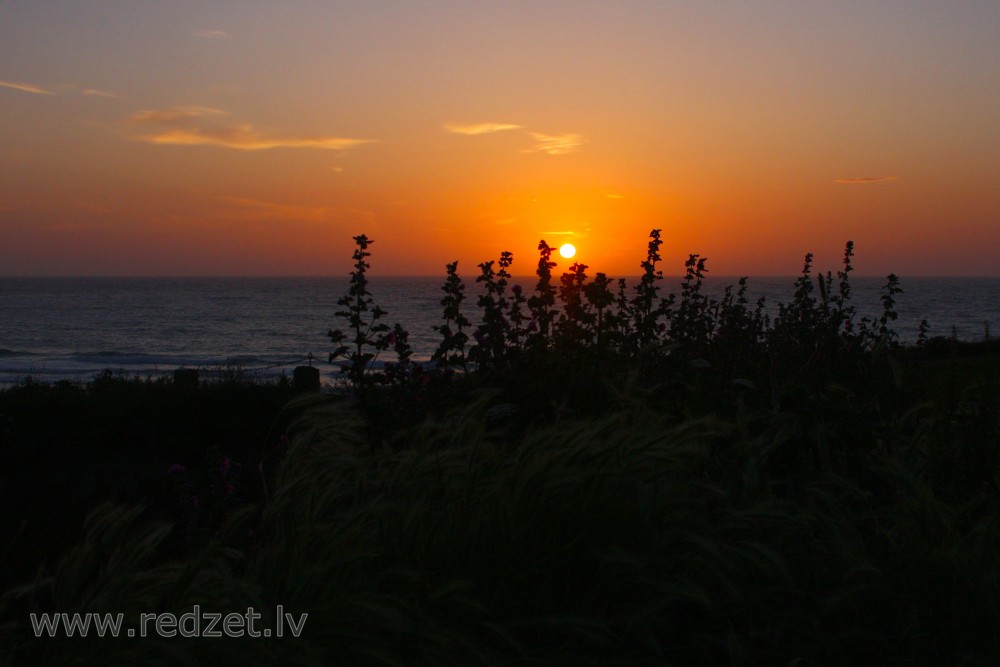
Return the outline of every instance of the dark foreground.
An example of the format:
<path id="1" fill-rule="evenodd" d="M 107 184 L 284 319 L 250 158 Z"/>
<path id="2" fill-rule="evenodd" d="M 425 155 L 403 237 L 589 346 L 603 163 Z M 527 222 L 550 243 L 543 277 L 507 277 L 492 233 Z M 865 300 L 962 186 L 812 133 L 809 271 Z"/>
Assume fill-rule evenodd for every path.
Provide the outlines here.
<path id="1" fill-rule="evenodd" d="M 0 432 L 7 464 L 3 469 L 3 664 L 210 664 L 485 665 L 746 663 L 750 664 L 992 664 L 1000 652 L 1000 516 L 997 345 L 936 342 L 921 350 L 900 349 L 854 359 L 866 366 L 833 378 L 804 378 L 799 384 L 769 387 L 687 359 L 657 368 L 657 382 L 635 369 L 560 363 L 486 377 L 436 376 L 416 385 L 369 387 L 356 397 L 298 394 L 288 385 L 227 384 L 196 387 L 105 377 L 85 387 L 24 385 L 0 392 Z M 278 605 L 295 620 L 308 613 L 299 637 L 265 638 L 35 638 L 31 612 L 121 612 L 125 628 L 138 630 L 140 613 L 211 612 L 260 612 L 257 628 L 275 628 Z"/>

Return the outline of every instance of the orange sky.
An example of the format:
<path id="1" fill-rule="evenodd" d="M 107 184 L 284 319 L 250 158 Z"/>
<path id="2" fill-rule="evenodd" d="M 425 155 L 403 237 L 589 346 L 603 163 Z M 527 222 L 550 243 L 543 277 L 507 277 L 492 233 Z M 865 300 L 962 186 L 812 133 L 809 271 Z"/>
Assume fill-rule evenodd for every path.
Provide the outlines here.
<path id="1" fill-rule="evenodd" d="M 460 2 L 143 3 L 115 2 L 0 3 L 0 275 L 322 275 L 348 272 L 353 234 L 375 238 L 374 271 L 379 274 L 443 274 L 443 264 L 458 258 L 462 275 L 474 276 L 476 264 L 511 249 L 518 275 L 534 271 L 537 240 L 575 243 L 580 261 L 613 275 L 637 274 L 650 228 L 663 228 L 665 272 L 679 274 L 688 253 L 707 255 L 713 275 L 797 274 L 805 251 L 816 252 L 818 269 L 836 268 L 846 239 L 856 241 L 858 274 L 1000 276 L 1000 2 L 730 2 Z"/>

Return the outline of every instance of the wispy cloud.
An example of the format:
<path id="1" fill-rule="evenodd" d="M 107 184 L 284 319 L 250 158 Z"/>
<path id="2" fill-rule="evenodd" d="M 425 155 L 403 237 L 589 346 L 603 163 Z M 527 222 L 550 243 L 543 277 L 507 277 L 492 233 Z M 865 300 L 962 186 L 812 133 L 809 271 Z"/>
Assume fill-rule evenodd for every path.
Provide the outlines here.
<path id="1" fill-rule="evenodd" d="M 558 236 L 573 235 L 576 233 L 572 231 L 544 231 L 543 234 L 553 236 Z"/>
<path id="2" fill-rule="evenodd" d="M 865 177 L 843 178 L 839 178 L 834 180 L 835 183 L 844 184 L 868 184 L 898 180 L 896 176 L 883 176 L 881 177 Z"/>
<path id="3" fill-rule="evenodd" d="M 168 109 L 140 111 L 132 115 L 130 120 L 136 123 L 145 124 L 152 124 L 157 123 L 162 124 L 181 123 L 207 116 L 227 116 L 231 114 L 223 110 L 208 107 L 194 106 L 174 107 Z"/>
<path id="4" fill-rule="evenodd" d="M 262 150 L 278 148 L 308 148 L 330 150 L 344 150 L 373 140 L 330 136 L 298 135 L 294 134 L 274 135 L 263 134 L 247 123 L 233 123 L 228 120 L 229 112 L 206 107 L 175 107 L 167 109 L 140 111 L 130 117 L 131 125 L 146 130 L 136 138 L 155 144 L 192 146 L 197 145 L 216 146 L 239 150 Z"/>
<path id="5" fill-rule="evenodd" d="M 201 38 L 210 39 L 227 39 L 231 36 L 227 32 L 216 29 L 205 29 L 196 31 L 194 35 Z"/>
<path id="6" fill-rule="evenodd" d="M 559 135 L 552 135 L 529 131 L 521 125 L 508 123 L 484 122 L 473 124 L 463 124 L 447 123 L 443 125 L 446 130 L 453 133 L 473 136 L 511 130 L 522 130 L 531 135 L 535 142 L 533 146 L 522 150 L 523 153 L 532 153 L 539 152 L 551 155 L 562 155 L 576 151 L 588 140 L 581 135 L 568 133 Z"/>
<path id="7" fill-rule="evenodd" d="M 586 139 L 582 135 L 574 134 L 550 135 L 532 132 L 532 135 L 536 142 L 535 146 L 529 149 L 525 149 L 525 152 L 542 152 L 551 155 L 562 155 L 576 151 L 581 146 L 586 143 Z"/>
<path id="8" fill-rule="evenodd" d="M 119 95 L 105 91 L 93 88 L 87 88 L 82 91 L 84 95 L 91 96 L 95 96 L 113 98 L 117 98 Z"/>
<path id="9" fill-rule="evenodd" d="M 516 124 L 504 123 L 485 122 L 476 124 L 445 124 L 445 129 L 453 133 L 468 135 L 477 135 L 486 134 L 509 130 L 520 129 L 522 126 Z"/>
<path id="10" fill-rule="evenodd" d="M 43 88 L 35 84 L 14 82 L 0 81 L 0 87 L 4 87 L 32 94 L 47 95 L 56 95 L 57 93 Z"/>
<path id="11" fill-rule="evenodd" d="M 90 96 L 99 96 L 113 98 L 118 98 L 116 94 L 94 88 L 88 88 L 81 90 L 78 84 L 66 83 L 55 86 L 56 90 L 47 89 L 35 84 L 27 83 L 0 81 L 0 87 L 4 87 L 28 93 L 40 95 L 49 95 L 54 96 L 63 93 L 80 93 Z"/>

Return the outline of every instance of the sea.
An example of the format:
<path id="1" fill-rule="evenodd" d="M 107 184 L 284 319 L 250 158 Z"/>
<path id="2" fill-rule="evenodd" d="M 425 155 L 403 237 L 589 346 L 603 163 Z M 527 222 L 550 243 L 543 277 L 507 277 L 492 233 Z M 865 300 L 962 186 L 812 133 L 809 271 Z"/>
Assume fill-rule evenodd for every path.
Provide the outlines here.
<path id="1" fill-rule="evenodd" d="M 105 372 L 130 377 L 160 377 L 180 368 L 197 368 L 204 379 L 239 376 L 264 381 L 291 374 L 296 366 L 311 365 L 319 367 L 324 383 L 331 383 L 339 376 L 339 366 L 328 361 L 332 345 L 326 333 L 331 329 L 347 329 L 336 302 L 348 290 L 349 277 L 0 277 L 0 386 L 27 380 L 86 382 Z M 1000 332 L 1000 278 L 902 277 L 896 308 L 899 315 L 894 328 L 903 343 L 915 343 L 922 319 L 930 323 L 929 335 L 976 341 Z M 382 320 L 390 325 L 399 322 L 409 331 L 415 361 L 428 361 L 440 338 L 432 327 L 441 322 L 442 277 L 374 277 L 368 286 L 377 304 L 389 314 Z M 796 277 L 750 277 L 748 293 L 752 304 L 763 295 L 769 312 L 775 313 L 778 303 L 791 301 Z M 860 315 L 877 316 L 881 311 L 880 294 L 885 278 L 852 278 L 852 302 Z M 475 323 L 480 313 L 476 307 L 477 283 L 467 278 L 464 314 Z M 738 279 L 713 277 L 705 281 L 705 293 L 717 297 Z M 661 293 L 680 292 L 680 276 L 663 279 Z M 514 279 L 531 292 L 534 276 Z"/>

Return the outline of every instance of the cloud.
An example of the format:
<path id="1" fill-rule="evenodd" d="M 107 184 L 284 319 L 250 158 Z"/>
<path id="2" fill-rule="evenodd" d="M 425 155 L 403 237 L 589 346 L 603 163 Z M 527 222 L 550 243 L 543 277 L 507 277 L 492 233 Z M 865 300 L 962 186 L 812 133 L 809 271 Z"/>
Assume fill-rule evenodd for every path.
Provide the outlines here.
<path id="1" fill-rule="evenodd" d="M 0 87 L 5 87 L 33 94 L 44 95 L 58 95 L 61 93 L 54 90 L 50 90 L 34 84 L 0 81 Z M 82 94 L 90 96 L 99 96 L 113 98 L 117 98 L 118 95 L 105 91 L 93 88 L 88 88 L 80 91 Z M 57 85 L 56 89 L 62 92 L 73 91 L 79 90 L 79 85 L 70 83 Z"/>
<path id="2" fill-rule="evenodd" d="M 525 153 L 541 152 L 551 155 L 560 155 L 573 152 L 588 141 L 581 135 L 575 134 L 549 135 L 536 132 L 528 132 L 533 138 L 536 144 L 532 147 L 521 151 Z M 525 128 L 521 125 L 506 123 L 485 122 L 476 124 L 444 124 L 445 129 L 453 133 L 467 135 L 478 135 Z"/>
<path id="3" fill-rule="evenodd" d="M 194 33 L 195 36 L 207 39 L 227 39 L 231 36 L 224 31 L 216 29 L 206 29 L 204 30 L 199 30 Z"/>
<path id="4" fill-rule="evenodd" d="M 29 93 L 43 95 L 56 95 L 57 93 L 45 89 L 34 84 L 0 81 L 0 87 L 5 87 Z"/>
<path id="5" fill-rule="evenodd" d="M 147 130 L 136 138 L 155 144 L 170 145 L 201 145 L 216 146 L 240 150 L 262 150 L 278 148 L 308 148 L 330 150 L 344 150 L 373 140 L 328 136 L 290 135 L 265 135 L 256 130 L 252 125 L 227 122 L 228 111 L 204 107 L 175 107 L 167 109 L 139 111 L 129 118 L 132 125 Z"/>
<path id="6" fill-rule="evenodd" d="M 147 123 L 152 124 L 159 123 L 163 124 L 180 123 L 204 116 L 226 116 L 230 114 L 223 110 L 213 108 L 196 106 L 174 107 L 169 109 L 140 111 L 132 115 L 130 120 L 136 123 L 143 124 Z"/>
<path id="7" fill-rule="evenodd" d="M 486 134 L 509 130 L 520 129 L 522 126 L 516 124 L 502 123 L 485 122 L 483 123 L 462 125 L 458 124 L 445 124 L 445 129 L 454 133 L 468 135 L 475 135 Z"/>
<path id="8" fill-rule="evenodd" d="M 572 231 L 544 231 L 543 234 L 547 235 L 556 236 L 573 235 L 576 233 Z"/>
<path id="9" fill-rule="evenodd" d="M 843 178 L 839 178 L 834 180 L 835 183 L 844 184 L 868 184 L 882 182 L 893 181 L 897 180 L 897 176 L 885 176 L 881 177 L 865 177 Z"/>
<path id="10" fill-rule="evenodd" d="M 535 147 L 523 151 L 527 153 L 536 152 L 542 152 L 551 155 L 562 155 L 576 151 L 579 147 L 586 143 L 586 139 L 582 136 L 577 134 L 549 135 L 533 132 L 532 135 L 536 142 Z"/>

